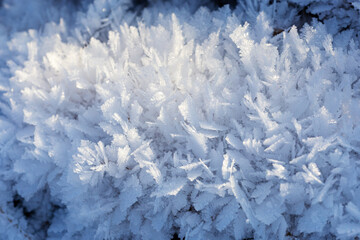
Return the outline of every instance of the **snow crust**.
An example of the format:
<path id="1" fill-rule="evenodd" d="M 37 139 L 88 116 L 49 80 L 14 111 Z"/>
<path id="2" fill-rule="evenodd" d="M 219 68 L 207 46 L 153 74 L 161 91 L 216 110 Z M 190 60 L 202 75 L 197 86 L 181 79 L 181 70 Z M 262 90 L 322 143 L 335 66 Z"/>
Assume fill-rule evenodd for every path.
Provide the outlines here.
<path id="1" fill-rule="evenodd" d="M 152 1 L 146 9 L 128 10 L 132 2 L 111 0 L 77 1 L 3 0 L 0 11 L 0 239 L 171 239 L 175 234 L 184 239 L 352 239 L 360 235 L 360 170 L 359 165 L 360 143 L 360 53 L 358 35 L 359 1 L 240 1 L 233 11 L 227 6 L 214 10 L 209 3 L 171 1 L 166 2 Z M 309 16 L 319 13 L 320 18 L 309 21 L 296 14 L 299 8 L 307 5 Z M 340 8 L 344 4 L 349 8 Z"/>

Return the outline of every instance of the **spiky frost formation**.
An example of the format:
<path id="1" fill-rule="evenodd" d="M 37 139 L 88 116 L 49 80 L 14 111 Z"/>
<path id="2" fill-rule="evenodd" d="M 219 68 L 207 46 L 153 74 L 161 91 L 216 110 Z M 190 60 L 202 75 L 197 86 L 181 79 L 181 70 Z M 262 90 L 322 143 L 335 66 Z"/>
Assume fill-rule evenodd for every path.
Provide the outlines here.
<path id="1" fill-rule="evenodd" d="M 130 2 L 104 1 L 97 0 L 84 11 L 76 14 L 76 21 L 69 26 L 68 21 L 45 24 L 41 31 L 34 30 L 8 35 L 2 42 L 2 53 L 8 60 L 2 71 L 0 190 L 0 236 L 5 238 L 96 239 L 171 239 L 174 234 L 189 239 L 242 239 L 252 237 L 256 239 L 284 239 L 287 234 L 302 239 L 351 238 L 360 234 L 359 142 L 360 100 L 358 79 L 360 54 L 357 41 L 351 40 L 351 30 L 344 30 L 341 34 L 329 35 L 327 26 L 320 23 L 305 24 L 300 31 L 294 26 L 277 35 L 268 16 L 274 13 L 273 4 L 267 9 L 250 1 L 232 11 L 227 7 L 211 12 L 206 8 L 199 8 L 193 16 L 189 8 L 169 10 L 166 4 L 158 3 L 161 8 L 146 8 L 135 25 L 136 13 L 123 10 Z M 243 10 L 251 7 L 256 10 L 266 9 L 253 18 Z"/>

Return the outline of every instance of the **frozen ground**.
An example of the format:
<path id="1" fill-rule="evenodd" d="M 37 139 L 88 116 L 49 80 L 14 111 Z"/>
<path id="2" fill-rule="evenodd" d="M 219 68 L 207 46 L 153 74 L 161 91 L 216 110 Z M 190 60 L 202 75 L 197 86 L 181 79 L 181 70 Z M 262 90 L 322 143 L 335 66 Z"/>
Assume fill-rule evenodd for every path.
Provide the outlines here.
<path id="1" fill-rule="evenodd" d="M 176 237 L 190 239 L 355 239 L 360 236 L 360 95 L 359 0 L 283 1 L 229 1 L 231 5 L 221 7 L 225 1 L 164 1 L 96 0 L 92 1 L 48 0 L 2 0 L 0 10 L 0 239 L 171 239 Z"/>

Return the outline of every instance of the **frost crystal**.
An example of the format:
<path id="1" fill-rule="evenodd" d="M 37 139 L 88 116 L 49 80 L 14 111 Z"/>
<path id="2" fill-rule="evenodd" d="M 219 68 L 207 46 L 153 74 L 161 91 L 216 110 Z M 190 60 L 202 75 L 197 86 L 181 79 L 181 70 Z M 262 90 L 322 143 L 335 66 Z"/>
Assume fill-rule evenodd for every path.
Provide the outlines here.
<path id="1" fill-rule="evenodd" d="M 286 239 L 290 236 L 300 239 L 352 239 L 360 236 L 360 140 L 360 97 L 359 2 L 354 0 L 334 1 L 325 0 L 311 1 L 262 1 L 248 0 L 217 8 L 221 1 L 150 1 L 141 6 L 140 1 L 118 0 L 71 1 L 67 0 L 2 0 L 0 6 L 0 239 L 171 239 L 176 237 L 187 239 Z"/>

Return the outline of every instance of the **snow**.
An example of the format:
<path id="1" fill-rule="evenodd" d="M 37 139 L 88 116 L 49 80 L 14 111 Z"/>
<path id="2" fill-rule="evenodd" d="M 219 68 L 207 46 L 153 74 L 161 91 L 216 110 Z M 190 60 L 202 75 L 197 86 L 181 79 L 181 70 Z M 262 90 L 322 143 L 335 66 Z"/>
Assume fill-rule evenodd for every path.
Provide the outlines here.
<path id="1" fill-rule="evenodd" d="M 0 239 L 171 239 L 175 236 L 187 239 L 352 239 L 360 236 L 360 140 L 360 95 L 359 2 L 355 0 L 337 1 L 285 1 L 238 1 L 237 6 L 216 8 L 215 1 L 148 1 L 148 5 L 135 5 L 129 0 L 91 0 L 81 1 L 59 0 L 2 0 L 0 4 Z"/>

